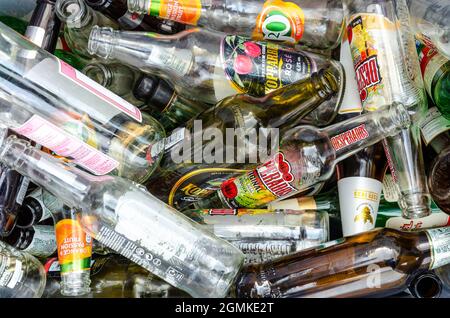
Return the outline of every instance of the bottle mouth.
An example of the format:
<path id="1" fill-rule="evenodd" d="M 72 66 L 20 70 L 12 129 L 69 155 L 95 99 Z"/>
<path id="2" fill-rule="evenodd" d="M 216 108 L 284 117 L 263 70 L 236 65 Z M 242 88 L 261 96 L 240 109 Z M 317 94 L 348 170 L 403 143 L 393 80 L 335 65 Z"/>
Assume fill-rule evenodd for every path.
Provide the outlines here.
<path id="1" fill-rule="evenodd" d="M 88 64 L 82 71 L 84 74 L 96 82 L 105 87 L 109 86 L 111 83 L 112 74 L 110 70 L 102 64 L 98 63 L 96 64 Z"/>
<path id="2" fill-rule="evenodd" d="M 109 27 L 104 27 L 102 28 L 96 25 L 92 29 L 89 37 L 88 46 L 88 50 L 89 54 L 98 56 L 105 59 L 109 58 L 113 50 L 113 44 L 114 30 Z"/>
<path id="3" fill-rule="evenodd" d="M 415 298 L 438 298 L 442 291 L 442 283 L 436 275 L 428 274 L 424 274 L 415 279 L 410 288 L 409 287 L 410 291 Z"/>
<path id="4" fill-rule="evenodd" d="M 56 13 L 59 19 L 70 27 L 76 28 L 82 27 L 82 19 L 86 12 L 86 8 L 85 3 L 81 0 L 58 0 L 56 3 Z"/>

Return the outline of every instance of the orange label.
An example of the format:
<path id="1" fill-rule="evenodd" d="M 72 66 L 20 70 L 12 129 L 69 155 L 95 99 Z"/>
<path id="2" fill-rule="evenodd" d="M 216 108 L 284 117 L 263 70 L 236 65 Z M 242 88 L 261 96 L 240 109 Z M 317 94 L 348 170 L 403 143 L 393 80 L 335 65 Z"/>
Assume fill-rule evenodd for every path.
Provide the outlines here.
<path id="1" fill-rule="evenodd" d="M 86 264 L 90 264 L 90 258 L 92 254 L 92 238 L 84 232 L 77 220 L 69 219 L 65 219 L 58 222 L 55 227 L 59 262 L 63 269 L 63 265 L 69 265 L 70 269 L 87 270 L 90 268 L 80 268 L 75 264 L 85 264 L 81 267 L 85 267 Z M 89 262 L 86 261 L 88 258 Z"/>
<path id="2" fill-rule="evenodd" d="M 268 40 L 279 41 L 291 43 L 297 43 L 302 38 L 304 31 L 305 16 L 303 10 L 293 2 L 285 2 L 281 0 L 270 0 L 265 2 L 262 12 L 257 18 L 256 25 L 253 35 L 254 39 L 261 40 L 263 39 Z"/>
<path id="3" fill-rule="evenodd" d="M 171 20 L 179 22 L 186 24 L 196 25 L 201 15 L 201 8 L 202 8 L 200 0 L 151 0 L 148 9 L 148 14 L 154 16 L 158 16 L 164 19 Z"/>

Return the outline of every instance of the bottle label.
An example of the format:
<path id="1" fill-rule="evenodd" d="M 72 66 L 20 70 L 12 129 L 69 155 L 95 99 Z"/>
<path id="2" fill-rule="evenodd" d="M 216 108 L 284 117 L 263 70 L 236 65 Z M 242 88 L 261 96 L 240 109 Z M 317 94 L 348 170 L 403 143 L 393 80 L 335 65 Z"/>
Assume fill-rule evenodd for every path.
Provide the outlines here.
<path id="1" fill-rule="evenodd" d="M 294 3 L 280 0 L 267 0 L 264 5 L 262 11 L 256 20 L 256 27 L 253 33 L 253 38 L 259 40 L 266 39 L 264 40 L 280 41 L 292 43 L 298 43 L 302 37 L 304 32 L 305 16 L 303 10 Z"/>
<path id="2" fill-rule="evenodd" d="M 450 216 L 444 213 L 439 212 L 437 213 L 433 213 L 426 217 L 415 219 L 406 219 L 402 217 L 393 217 L 388 219 L 385 225 L 386 228 L 390 228 L 405 231 L 417 230 L 438 227 L 450 226 Z"/>
<path id="3" fill-rule="evenodd" d="M 35 44 L 40 47 L 42 47 L 44 42 L 47 31 L 44 28 L 36 26 L 29 25 L 26 30 L 25 37 Z"/>
<path id="4" fill-rule="evenodd" d="M 119 166 L 119 162 L 106 155 L 75 137 L 70 135 L 60 128 L 49 122 L 37 115 L 33 115 L 30 119 L 21 126 L 13 130 L 14 131 L 53 151 L 58 155 L 68 158 L 84 168 L 97 175 L 106 175 Z"/>
<path id="5" fill-rule="evenodd" d="M 57 250 L 54 226 L 38 225 L 33 226 L 34 234 L 33 238 L 29 246 L 22 250 L 28 253 L 37 257 L 45 258 L 55 253 L 56 249 Z"/>
<path id="6" fill-rule="evenodd" d="M 149 1 L 149 5 L 147 9 L 149 15 L 154 16 L 158 16 L 164 19 L 169 20 L 180 22 L 184 24 L 196 25 L 201 15 L 202 7 L 201 0 L 152 0 L 154 1 Z"/>
<path id="7" fill-rule="evenodd" d="M 427 233 L 430 243 L 431 251 L 431 255 L 430 270 L 446 265 L 450 263 L 450 227 L 441 227 L 443 228 L 432 229 L 424 231 Z"/>
<path id="8" fill-rule="evenodd" d="M 117 19 L 118 23 L 125 29 L 129 29 L 132 30 L 138 27 L 142 22 L 144 18 L 144 14 L 132 13 L 128 10 L 123 16 Z"/>
<path id="9" fill-rule="evenodd" d="M 368 138 L 369 134 L 364 123 L 360 125 L 331 138 L 330 140 L 333 148 L 337 151 L 342 149 L 350 145 L 360 141 Z"/>
<path id="10" fill-rule="evenodd" d="M 80 225 L 78 220 L 68 219 L 63 219 L 56 224 L 55 228 L 59 263 L 61 267 L 61 274 L 63 275 L 67 273 L 85 271 L 90 269 L 92 250 L 92 240 L 90 236 L 84 232 Z"/>
<path id="11" fill-rule="evenodd" d="M 266 261 L 282 256 L 292 253 L 298 250 L 295 242 L 282 240 L 278 240 L 270 241 L 265 240 L 263 241 L 250 242 L 246 241 L 230 241 L 232 244 L 242 251 L 245 255 L 245 263 L 258 263 Z"/>
<path id="12" fill-rule="evenodd" d="M 377 216 L 382 187 L 382 183 L 375 179 L 363 177 L 348 177 L 338 181 L 339 202 L 340 206 L 343 234 L 345 236 L 350 236 L 359 233 L 371 230 L 375 227 L 375 221 Z"/>
<path id="13" fill-rule="evenodd" d="M 421 131 L 422 138 L 427 146 L 430 144 L 434 138 L 446 131 L 450 130 L 450 120 L 446 119 L 440 112 L 437 107 L 433 107 L 428 110 L 427 115 L 420 119 L 419 124 Z"/>
<path id="14" fill-rule="evenodd" d="M 139 109 L 75 69 L 68 64 L 60 60 L 51 58 L 47 58 L 34 66 L 30 71 L 25 74 L 26 78 L 47 90 L 70 104 L 76 105 L 75 113 L 81 117 L 86 114 L 88 116 L 106 125 L 111 119 L 119 114 L 123 113 L 140 123 L 142 122 L 142 115 Z"/>
<path id="15" fill-rule="evenodd" d="M 384 199 L 388 202 L 398 202 L 399 200 L 399 192 L 398 187 L 393 178 L 391 174 L 387 174 L 384 176 L 383 183 L 383 193 Z"/>
<path id="16" fill-rule="evenodd" d="M 171 48 L 172 49 L 165 48 L 161 48 L 154 46 L 148 59 L 149 62 L 164 67 L 166 71 L 171 71 L 175 72 L 179 76 L 183 76 L 189 73 L 192 67 L 193 63 L 193 55 L 191 50 L 187 49 Z M 162 38 L 163 36 L 153 33 L 147 33 L 147 36 L 153 37 L 157 37 Z"/>
<path id="17" fill-rule="evenodd" d="M 440 78 L 443 74 L 445 70 L 444 68 L 447 63 L 450 69 L 450 64 L 449 60 L 445 57 L 441 55 L 434 49 L 423 44 L 418 40 L 416 40 L 416 43 L 419 56 L 422 74 L 426 90 L 431 98 L 436 103 L 434 99 L 434 88 Z"/>
<path id="18" fill-rule="evenodd" d="M 23 177 L 22 182 L 21 182 L 17 197 L 16 198 L 16 203 L 20 205 L 22 205 L 27 192 L 29 186 L 30 180 L 28 177 Z"/>
<path id="19" fill-rule="evenodd" d="M 21 261 L 17 259 L 14 261 L 6 254 L 0 254 L 0 287 L 6 287 L 12 289 L 16 286 L 18 282 L 22 280 L 24 275 L 24 270 L 23 265 Z"/>
<path id="20" fill-rule="evenodd" d="M 273 210 L 293 210 L 297 211 L 310 210 L 316 210 L 317 208 L 317 204 L 315 199 L 311 196 L 306 196 L 294 199 L 289 199 L 275 202 L 271 202 L 268 206 L 268 209 Z"/>
<path id="21" fill-rule="evenodd" d="M 257 42 L 244 37 L 232 35 L 228 35 L 223 39 L 221 47 L 221 54 L 224 71 L 231 85 L 237 93 L 245 93 L 257 97 L 261 97 L 284 86 L 295 82 L 305 78 L 316 71 L 316 65 L 313 59 L 304 53 L 269 42 Z"/>
<path id="22" fill-rule="evenodd" d="M 251 208 L 257 208 L 277 199 L 288 195 L 297 191 L 296 187 L 294 187 L 294 175 L 292 171 L 291 163 L 286 159 L 284 154 L 280 152 L 270 160 L 264 164 L 253 170 L 248 172 L 244 175 L 228 180 L 221 185 L 221 189 L 218 196 L 232 208 L 244 207 Z"/>

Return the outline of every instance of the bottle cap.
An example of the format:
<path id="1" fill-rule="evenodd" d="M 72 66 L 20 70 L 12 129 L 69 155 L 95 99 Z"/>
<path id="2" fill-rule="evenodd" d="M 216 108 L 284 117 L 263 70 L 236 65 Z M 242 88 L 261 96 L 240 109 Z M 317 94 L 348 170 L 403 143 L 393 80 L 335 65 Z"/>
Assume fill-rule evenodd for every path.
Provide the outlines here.
<path id="1" fill-rule="evenodd" d="M 173 97 L 174 93 L 174 89 L 166 82 L 156 77 L 146 75 L 148 76 L 142 76 L 137 82 L 133 91 L 134 96 L 138 99 L 145 102 L 150 106 L 155 108 L 159 111 L 163 111 L 167 106 L 170 102 Z"/>

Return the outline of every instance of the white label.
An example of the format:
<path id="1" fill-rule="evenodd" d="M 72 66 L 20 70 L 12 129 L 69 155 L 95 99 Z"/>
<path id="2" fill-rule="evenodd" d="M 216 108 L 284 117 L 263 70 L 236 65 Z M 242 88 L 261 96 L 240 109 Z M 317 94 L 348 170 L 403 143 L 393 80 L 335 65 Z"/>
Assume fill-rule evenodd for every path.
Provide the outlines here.
<path id="1" fill-rule="evenodd" d="M 297 198 L 278 201 L 272 202 L 268 204 L 267 209 L 271 211 L 280 210 L 292 210 L 296 211 L 311 210 L 315 210 L 317 209 L 317 205 L 315 200 L 314 197 L 311 197 L 307 196 L 305 197 Z"/>
<path id="2" fill-rule="evenodd" d="M 426 217 L 415 219 L 406 219 L 402 217 L 393 217 L 387 220 L 385 227 L 405 231 L 409 231 L 423 229 L 438 227 L 442 227 L 445 226 L 450 225 L 450 216 L 442 212 L 434 213 Z"/>
<path id="3" fill-rule="evenodd" d="M 37 45 L 37 46 L 42 47 L 44 39 L 45 39 L 46 30 L 43 28 L 36 26 L 28 26 L 26 30 L 25 37 L 26 37 L 32 42 Z"/>
<path id="4" fill-rule="evenodd" d="M 429 96 L 433 98 L 433 92 L 432 88 L 433 80 L 436 74 L 445 64 L 449 62 L 449 60 L 445 57 L 439 54 L 436 54 L 428 63 L 425 69 L 423 76 L 425 87 L 429 95 Z"/>
<path id="5" fill-rule="evenodd" d="M 41 207 L 42 212 L 42 216 L 38 222 L 38 223 L 51 217 L 52 215 L 51 211 L 49 210 L 43 202 L 43 192 L 42 188 L 39 187 L 30 193 L 27 197 L 31 197 L 38 201 Z M 51 198 L 54 200 L 49 204 L 51 204 L 58 200 L 56 197 L 50 196 L 49 195 L 49 199 Z"/>
<path id="6" fill-rule="evenodd" d="M 102 175 L 107 174 L 119 166 L 119 162 L 101 152 L 64 131 L 58 127 L 42 118 L 37 115 L 32 115 L 34 116 L 21 126 L 15 129 L 16 132 L 36 142 L 53 151 L 58 155 L 73 159 L 74 162 L 86 169 L 97 175 Z"/>
<path id="7" fill-rule="evenodd" d="M 436 137 L 442 133 L 450 129 L 450 120 L 444 118 L 437 108 L 435 107 L 429 109 L 425 117 L 419 123 L 423 139 L 426 145 L 427 145 Z"/>
<path id="8" fill-rule="evenodd" d="M 152 51 L 148 59 L 150 63 L 155 64 L 166 69 L 176 72 L 177 76 L 183 76 L 189 73 L 192 65 L 193 59 L 192 52 L 187 49 L 177 49 L 179 48 L 164 49 L 158 48 L 160 47 L 153 46 Z"/>
<path id="9" fill-rule="evenodd" d="M 24 199 L 29 186 L 30 180 L 28 177 L 23 177 L 18 194 L 16 198 L 16 203 L 19 203 L 17 204 L 22 205 Z"/>
<path id="10" fill-rule="evenodd" d="M 450 263 L 450 227 L 442 227 L 442 228 L 427 230 L 426 231 L 430 240 L 431 250 L 431 257 L 432 259 L 430 265 L 430 270 L 446 265 Z"/>
<path id="11" fill-rule="evenodd" d="M 181 141 L 185 138 L 186 130 L 185 128 L 177 128 L 170 136 L 166 138 L 165 143 L 165 150 L 166 150 L 170 148 L 176 144 Z"/>
<path id="12" fill-rule="evenodd" d="M 344 178 L 338 181 L 338 187 L 340 207 L 342 224 L 343 234 L 345 237 L 368 231 L 374 228 L 378 210 L 382 187 L 382 183 L 375 179 L 360 177 L 350 177 L 348 178 Z"/>
<path id="13" fill-rule="evenodd" d="M 144 14 L 134 13 L 129 12 L 131 11 L 127 11 L 123 16 L 117 19 L 118 23 L 125 29 L 132 29 L 130 30 L 137 28 L 142 22 L 144 18 Z"/>
<path id="14" fill-rule="evenodd" d="M 384 199 L 388 202 L 398 202 L 399 198 L 399 192 L 396 184 L 391 174 L 386 174 L 383 180 L 383 193 Z"/>
<path id="15" fill-rule="evenodd" d="M 14 262 L 14 268 L 11 268 L 11 258 L 7 255 L 0 255 L 0 286 L 6 287 L 12 289 L 16 286 L 23 276 L 22 263 L 20 260 L 16 259 Z"/>
<path id="16" fill-rule="evenodd" d="M 47 58 L 33 67 L 24 77 L 28 79 L 66 101 L 70 105 L 76 107 L 75 112 L 81 116 L 85 114 L 94 119 L 104 124 L 108 123 L 111 119 L 122 112 L 137 121 L 142 123 L 142 115 L 139 109 L 75 69 L 66 63 L 57 59 Z"/>
<path id="17" fill-rule="evenodd" d="M 57 249 L 55 232 L 53 226 L 38 225 L 33 226 L 34 231 L 34 235 L 30 245 L 23 250 L 28 253 L 37 257 L 45 258 L 55 253 Z"/>

